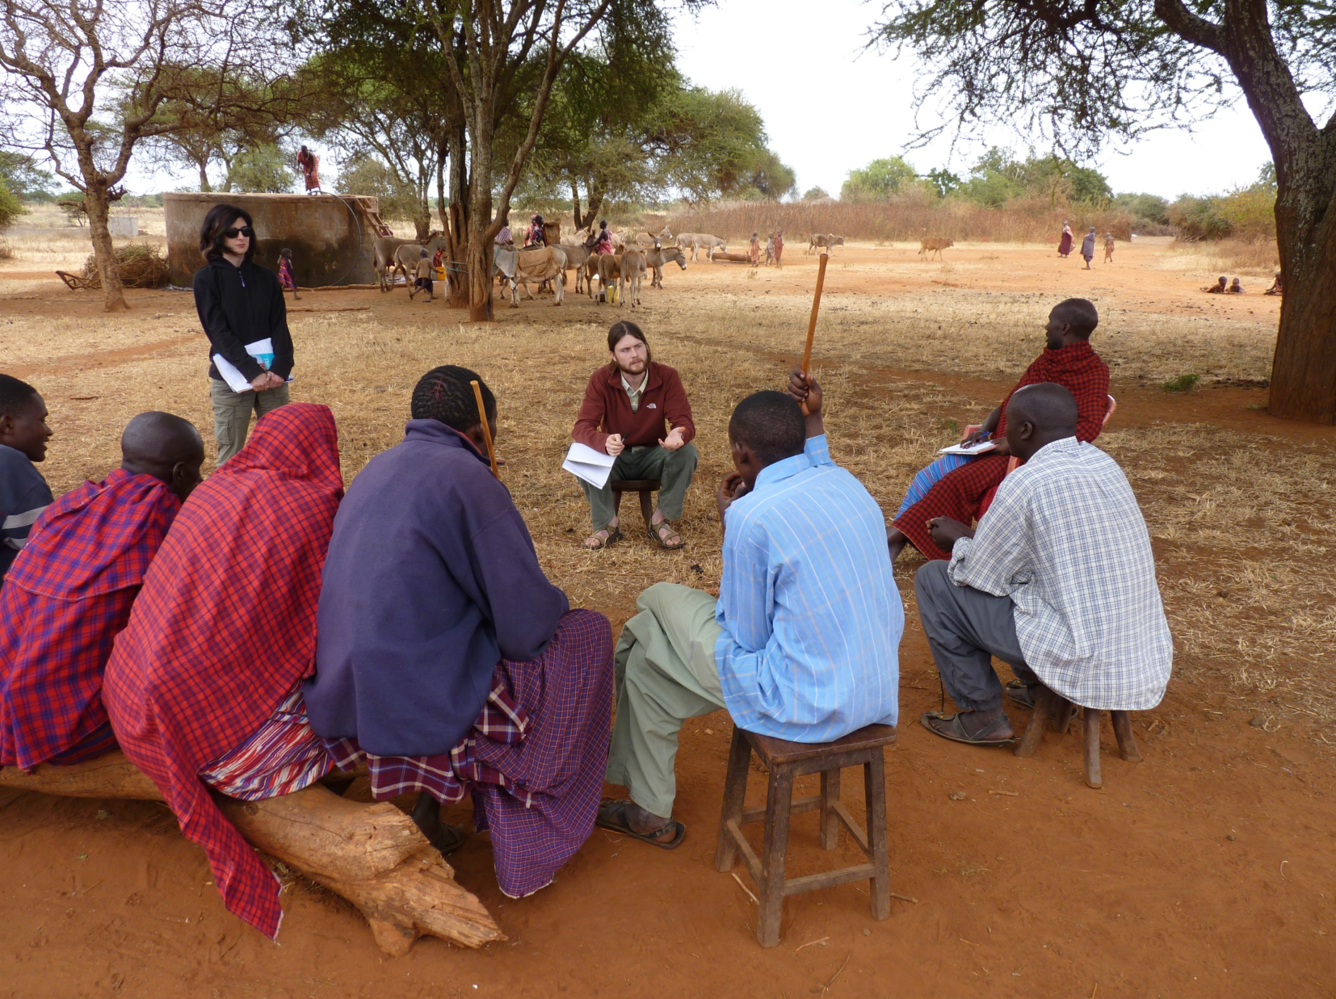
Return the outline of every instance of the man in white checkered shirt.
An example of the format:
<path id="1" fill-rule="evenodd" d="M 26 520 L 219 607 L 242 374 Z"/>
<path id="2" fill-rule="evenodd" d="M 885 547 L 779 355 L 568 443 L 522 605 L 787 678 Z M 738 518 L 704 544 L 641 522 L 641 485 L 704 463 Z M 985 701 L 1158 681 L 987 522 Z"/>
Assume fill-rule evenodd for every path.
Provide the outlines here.
<path id="1" fill-rule="evenodd" d="M 956 715 L 929 711 L 921 720 L 932 732 L 955 741 L 985 745 L 1011 744 L 1016 736 L 1003 707 L 1003 688 L 990 662 L 993 655 L 1009 664 L 1020 681 L 1012 697 L 1021 704 L 1033 704 L 1032 688 L 1040 682 L 1077 705 L 1105 710 L 1145 710 L 1160 702 L 1171 671 L 1172 643 L 1159 592 L 1148 532 L 1132 489 L 1115 461 L 1095 446 L 1076 440 L 1077 405 L 1062 385 L 1042 383 L 1018 390 L 1008 406 L 1006 436 L 1012 452 L 1026 463 L 1005 478 L 976 533 L 958 521 L 940 517 L 931 522 L 934 541 L 953 552 L 950 562 L 931 561 L 917 571 L 916 587 L 921 619 L 945 688 L 960 709 Z"/>

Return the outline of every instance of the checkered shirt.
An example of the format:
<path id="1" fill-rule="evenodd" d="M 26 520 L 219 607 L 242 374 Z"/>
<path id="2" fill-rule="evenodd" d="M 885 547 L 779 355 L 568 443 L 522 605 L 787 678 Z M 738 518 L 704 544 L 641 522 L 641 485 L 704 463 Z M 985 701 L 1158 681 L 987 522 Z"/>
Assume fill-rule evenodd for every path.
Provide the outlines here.
<path id="1" fill-rule="evenodd" d="M 115 747 L 101 695 L 103 672 L 117 634 L 125 627 L 141 582 L 181 505 L 176 496 L 157 478 L 116 469 L 100 483 L 86 482 L 45 509 L 0 589 L 0 763 L 28 769 L 49 760 L 72 764 L 110 750 Z"/>
<path id="2" fill-rule="evenodd" d="M 253 735 L 301 679 L 313 672 L 316 610 L 321 573 L 342 488 L 335 423 L 328 407 L 294 402 L 260 418 L 246 446 L 191 494 L 149 569 L 125 630 L 117 639 L 105 673 L 103 697 L 120 745 L 128 757 L 155 782 L 188 838 L 204 847 L 227 909 L 273 938 L 282 919 L 277 881 L 215 804 L 198 772 Z"/>
<path id="3" fill-rule="evenodd" d="M 1093 446 L 1070 437 L 1046 445 L 1004 480 L 974 537 L 955 542 L 948 571 L 954 583 L 1013 599 L 1016 631 L 1027 664 L 1052 689 L 1080 706 L 1106 710 L 1145 710 L 1159 704 L 1170 676 L 1173 648 L 1157 582 L 1149 536 L 1133 491 L 1115 460 Z"/>

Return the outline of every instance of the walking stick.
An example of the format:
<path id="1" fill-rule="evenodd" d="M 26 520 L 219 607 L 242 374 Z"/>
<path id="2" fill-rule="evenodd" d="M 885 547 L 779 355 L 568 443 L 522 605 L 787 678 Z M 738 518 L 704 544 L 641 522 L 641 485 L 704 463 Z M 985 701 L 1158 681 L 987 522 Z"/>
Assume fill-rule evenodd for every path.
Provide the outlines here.
<path id="1" fill-rule="evenodd" d="M 828 252 L 821 252 L 819 260 L 819 266 L 810 318 L 805 350 L 802 363 L 802 371 L 805 377 L 808 374 L 821 298 L 828 259 Z"/>
<path id="2" fill-rule="evenodd" d="M 479 382 L 475 379 L 470 381 L 473 390 L 480 419 L 481 426 L 492 473 L 499 480 L 499 470 L 495 454 L 481 389 Z"/>

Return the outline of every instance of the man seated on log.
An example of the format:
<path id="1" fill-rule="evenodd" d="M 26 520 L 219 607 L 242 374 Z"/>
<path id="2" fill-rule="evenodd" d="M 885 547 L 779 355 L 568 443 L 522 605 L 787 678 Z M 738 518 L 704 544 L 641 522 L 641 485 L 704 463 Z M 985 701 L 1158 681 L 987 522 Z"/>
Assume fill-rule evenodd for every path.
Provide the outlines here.
<path id="1" fill-rule="evenodd" d="M 371 459 L 352 484 L 336 518 L 319 605 L 316 677 L 305 687 L 309 717 L 345 769 L 361 759 L 369 764 L 372 795 L 379 799 L 420 792 L 413 818 L 444 854 L 462 843 L 462 832 L 440 822 L 438 803 L 460 802 L 472 790 L 476 828 L 490 830 L 497 878 L 505 894 L 520 898 L 544 887 L 591 833 L 601 790 L 612 704 L 612 640 L 607 618 L 591 610 L 570 610 L 565 594 L 545 578 L 525 524 L 505 486 L 490 471 L 481 421 L 470 381 L 479 380 L 493 439 L 496 433 L 496 399 L 473 371 L 449 365 L 427 372 L 412 393 L 412 415 L 403 442 Z"/>
<path id="2" fill-rule="evenodd" d="M 1030 708 L 1040 683 L 1077 705 L 1103 710 L 1146 710 L 1160 703 L 1171 671 L 1172 643 L 1159 592 L 1149 535 L 1133 491 L 1115 460 L 1078 437 L 1079 409 L 1071 393 L 1060 385 L 1045 383 L 1019 388 L 1008 403 L 1006 433 L 1012 452 L 1026 462 L 1006 479 L 976 530 L 945 516 L 932 522 L 936 544 L 952 552 L 950 562 L 932 561 L 918 569 L 915 585 L 921 620 L 945 689 L 960 710 L 955 714 L 927 712 L 921 722 L 936 734 L 956 741 L 985 745 L 1010 744 L 1015 735 L 1003 708 L 1003 688 L 990 664 L 993 656 L 1010 664 L 1018 680 L 1008 685 L 1007 696 Z"/>
<path id="3" fill-rule="evenodd" d="M 598 824 L 670 850 L 681 844 L 686 827 L 671 818 L 675 794 L 674 761 L 683 721 L 726 707 L 735 724 L 749 731 L 804 744 L 835 740 L 871 723 L 896 724 L 898 709 L 898 648 L 904 625 L 903 607 L 883 545 L 885 519 L 861 482 L 832 461 L 824 434 L 821 390 L 815 381 L 795 370 L 788 395 L 761 391 L 740 402 L 728 424 L 734 470 L 723 479 L 716 497 L 725 534 L 719 599 L 681 584 L 657 583 L 638 596 L 637 614 L 626 623 L 616 651 L 617 708 L 606 781 L 629 788 L 630 801 L 604 801 Z"/>
<path id="4" fill-rule="evenodd" d="M 1006 476 L 1010 455 L 1006 435 L 1005 406 L 1010 396 L 1022 386 L 1051 381 L 1064 386 L 1076 397 L 1080 411 L 1077 438 L 1088 443 L 1099 437 L 1108 408 L 1109 369 L 1088 342 L 1099 321 L 1095 306 L 1086 299 L 1067 299 L 1052 309 L 1045 327 L 1046 347 L 1003 401 L 965 441 L 972 442 L 990 438 L 998 447 L 975 457 L 943 455 L 916 475 L 886 537 L 893 561 L 910 542 L 927 558 L 945 560 L 951 556 L 933 541 L 927 521 L 944 516 L 972 524 L 983 501 Z"/>
<path id="5" fill-rule="evenodd" d="M 35 464 L 45 460 L 48 440 L 54 435 L 47 423 L 48 411 L 43 399 L 33 386 L 12 376 L 0 373 L 0 587 L 2 587 L 10 566 L 24 546 L 33 524 L 53 499 L 52 491 Z"/>
<path id="6" fill-rule="evenodd" d="M 204 847 L 226 908 L 273 938 L 281 920 L 278 881 L 222 813 L 210 792 L 250 801 L 291 793 L 308 786 L 333 769 L 333 760 L 305 719 L 301 683 L 311 674 L 315 657 L 315 623 L 321 571 L 342 489 L 336 427 L 328 407 L 302 403 L 281 407 L 260 418 L 244 448 L 197 488 L 179 513 L 148 571 L 124 631 L 118 637 L 105 673 L 103 697 L 117 740 L 128 758 L 155 783 L 188 838 Z"/>
<path id="7" fill-rule="evenodd" d="M 101 697 L 103 673 L 116 636 L 125 626 L 145 574 L 184 500 L 199 482 L 204 450 L 200 434 L 188 421 L 166 413 L 150 412 L 137 415 L 126 427 L 121 440 L 123 463 L 98 484 L 88 481 L 46 508 L 0 589 L 0 765 L 30 769 L 42 763 L 72 764 L 107 753 L 117 746 Z"/>
<path id="8" fill-rule="evenodd" d="M 622 538 L 611 484 L 618 480 L 657 479 L 661 484 L 648 535 L 664 549 L 681 549 L 686 543 L 671 524 L 682 517 L 684 497 L 697 465 L 698 453 L 691 441 L 695 434 L 691 408 L 676 369 L 653 361 L 645 336 L 636 324 L 622 320 L 611 327 L 607 339 L 612 361 L 591 374 L 572 435 L 575 441 L 616 458 L 608 482 L 600 489 L 581 479 L 581 486 L 590 503 L 593 534 L 583 542 L 587 549 L 602 549 Z"/>

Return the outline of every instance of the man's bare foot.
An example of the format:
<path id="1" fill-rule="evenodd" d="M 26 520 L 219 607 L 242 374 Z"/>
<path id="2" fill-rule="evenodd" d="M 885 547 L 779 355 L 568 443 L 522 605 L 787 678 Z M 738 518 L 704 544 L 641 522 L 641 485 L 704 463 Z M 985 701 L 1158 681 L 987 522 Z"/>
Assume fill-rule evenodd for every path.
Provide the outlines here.
<path id="1" fill-rule="evenodd" d="M 902 551 L 908 541 L 907 536 L 903 534 L 900 530 L 892 525 L 888 525 L 887 530 L 887 541 L 891 561 L 894 562 Z"/>
<path id="2" fill-rule="evenodd" d="M 584 547 L 590 550 L 600 550 L 604 548 L 623 537 L 618 527 L 620 521 L 615 517 L 606 527 L 591 534 L 583 543 Z"/>

